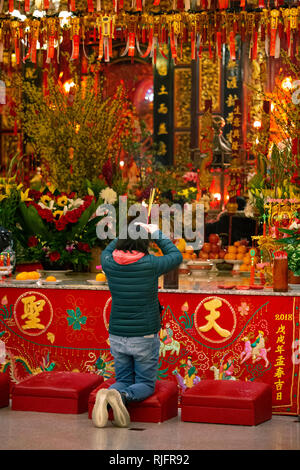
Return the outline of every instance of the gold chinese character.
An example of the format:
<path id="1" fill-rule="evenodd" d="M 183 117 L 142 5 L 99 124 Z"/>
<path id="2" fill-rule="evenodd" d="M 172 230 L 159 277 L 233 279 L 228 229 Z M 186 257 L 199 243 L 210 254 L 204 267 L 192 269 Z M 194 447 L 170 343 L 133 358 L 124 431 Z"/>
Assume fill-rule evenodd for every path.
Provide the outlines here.
<path id="1" fill-rule="evenodd" d="M 227 65 L 227 69 L 232 69 L 237 67 L 237 65 L 236 61 L 230 59 Z"/>
<path id="2" fill-rule="evenodd" d="M 240 107 L 241 106 L 237 105 L 234 110 L 234 114 L 237 115 L 241 115 L 241 112 Z"/>
<path id="3" fill-rule="evenodd" d="M 160 155 L 166 155 L 167 151 L 166 144 L 164 142 L 160 141 L 159 144 L 159 148 L 157 154 Z"/>
<path id="4" fill-rule="evenodd" d="M 284 356 L 281 355 L 276 358 L 275 367 L 284 366 L 285 364 L 285 360 Z"/>
<path id="5" fill-rule="evenodd" d="M 235 151 L 236 149 L 236 152 L 239 148 L 239 143 L 237 141 L 233 141 L 232 144 L 232 150 Z M 230 183 L 233 184 L 233 182 Z"/>
<path id="6" fill-rule="evenodd" d="M 282 400 L 282 392 L 278 392 L 276 395 L 276 400 Z"/>
<path id="7" fill-rule="evenodd" d="M 165 86 L 163 84 L 160 88 L 160 89 L 158 93 L 158 95 L 168 95 L 168 91 L 167 91 Z"/>
<path id="8" fill-rule="evenodd" d="M 158 109 L 158 113 L 161 114 L 166 114 L 168 113 L 168 109 L 166 105 L 164 104 L 166 103 L 161 103 Z"/>
<path id="9" fill-rule="evenodd" d="M 240 137 L 240 133 L 239 129 L 234 129 L 232 134 L 232 138 L 235 139 L 239 139 Z"/>
<path id="10" fill-rule="evenodd" d="M 284 382 L 285 381 L 281 381 L 280 378 L 278 381 L 274 382 L 275 386 L 276 386 L 276 390 L 281 390 L 283 386 Z"/>
<path id="11" fill-rule="evenodd" d="M 233 120 L 233 112 L 228 113 L 228 117 L 227 115 L 226 121 L 228 124 L 232 124 Z"/>
<path id="12" fill-rule="evenodd" d="M 276 377 L 280 378 L 284 375 L 285 375 L 284 371 L 282 367 L 278 367 L 275 372 L 274 375 L 274 377 L 278 378 Z"/>
<path id="13" fill-rule="evenodd" d="M 285 344 L 285 336 L 283 335 L 281 335 L 277 337 L 277 341 L 275 342 Z"/>
<path id="14" fill-rule="evenodd" d="M 236 117 L 233 119 L 233 126 L 236 127 L 240 127 L 241 123 L 240 118 Z"/>
<path id="15" fill-rule="evenodd" d="M 228 98 L 227 96 L 226 105 L 229 107 L 233 107 L 235 105 L 235 101 L 239 99 L 238 98 L 236 94 L 234 96 L 231 94 L 229 94 Z"/>
<path id="16" fill-rule="evenodd" d="M 285 351 L 284 345 L 277 345 L 277 347 L 275 351 L 275 353 L 281 353 Z"/>
<path id="17" fill-rule="evenodd" d="M 229 89 L 233 89 L 238 88 L 237 83 L 237 78 L 238 77 L 234 76 L 227 79 L 227 88 Z"/>
<path id="18" fill-rule="evenodd" d="M 220 316 L 220 311 L 216 310 L 222 306 L 222 301 L 218 299 L 214 299 L 204 304 L 205 309 L 209 311 L 209 315 L 205 316 L 206 321 L 207 319 L 207 324 L 199 328 L 200 331 L 205 332 L 209 331 L 213 328 L 219 335 L 225 338 L 229 336 L 230 336 L 230 332 L 227 330 L 220 327 L 216 321 Z"/>
<path id="19" fill-rule="evenodd" d="M 166 123 L 161 123 L 159 126 L 158 135 L 161 135 L 168 134 L 166 127 Z"/>
<path id="20" fill-rule="evenodd" d="M 24 329 L 43 329 L 46 327 L 40 323 L 39 315 L 43 308 L 45 304 L 45 300 L 41 299 L 37 301 L 35 296 L 30 296 L 21 299 L 24 305 L 24 314 L 20 317 L 23 319 L 27 319 L 22 327 Z"/>

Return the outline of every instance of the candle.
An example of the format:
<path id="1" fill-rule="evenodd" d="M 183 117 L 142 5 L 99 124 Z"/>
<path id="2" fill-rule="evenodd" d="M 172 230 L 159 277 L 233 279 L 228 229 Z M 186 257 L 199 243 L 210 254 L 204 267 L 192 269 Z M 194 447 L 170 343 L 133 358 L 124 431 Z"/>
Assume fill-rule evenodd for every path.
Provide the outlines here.
<path id="1" fill-rule="evenodd" d="M 252 248 L 250 251 L 251 260 L 250 275 L 250 286 L 252 286 L 254 285 L 255 269 L 254 261 L 255 253 L 255 249 Z"/>
<path id="2" fill-rule="evenodd" d="M 265 238 L 266 234 L 266 214 L 263 214 L 263 235 Z"/>

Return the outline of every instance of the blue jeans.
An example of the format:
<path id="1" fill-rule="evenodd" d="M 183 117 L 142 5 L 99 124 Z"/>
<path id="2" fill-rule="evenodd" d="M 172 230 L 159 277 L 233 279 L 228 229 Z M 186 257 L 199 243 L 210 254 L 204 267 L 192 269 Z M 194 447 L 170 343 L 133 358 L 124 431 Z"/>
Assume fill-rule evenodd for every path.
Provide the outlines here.
<path id="1" fill-rule="evenodd" d="M 111 353 L 114 358 L 116 381 L 110 388 L 113 388 L 124 394 L 128 401 L 141 401 L 154 393 L 156 380 L 157 380 L 158 365 L 160 341 L 157 333 L 151 337 L 126 337 L 111 335 L 109 337 Z"/>

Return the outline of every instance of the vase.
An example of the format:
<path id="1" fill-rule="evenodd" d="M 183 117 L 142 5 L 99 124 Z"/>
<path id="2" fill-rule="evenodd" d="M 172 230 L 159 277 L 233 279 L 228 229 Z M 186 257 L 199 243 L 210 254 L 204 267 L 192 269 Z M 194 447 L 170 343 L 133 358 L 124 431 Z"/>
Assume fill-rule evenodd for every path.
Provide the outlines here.
<path id="1" fill-rule="evenodd" d="M 89 272 L 94 273 L 95 273 L 99 272 L 99 268 L 96 267 L 101 265 L 101 256 L 102 248 L 98 247 L 94 247 L 91 249 L 92 257 L 92 258 L 89 264 Z"/>
<path id="2" fill-rule="evenodd" d="M 300 277 L 299 275 L 295 275 L 290 269 L 289 271 L 288 278 L 289 284 L 300 284 Z"/>

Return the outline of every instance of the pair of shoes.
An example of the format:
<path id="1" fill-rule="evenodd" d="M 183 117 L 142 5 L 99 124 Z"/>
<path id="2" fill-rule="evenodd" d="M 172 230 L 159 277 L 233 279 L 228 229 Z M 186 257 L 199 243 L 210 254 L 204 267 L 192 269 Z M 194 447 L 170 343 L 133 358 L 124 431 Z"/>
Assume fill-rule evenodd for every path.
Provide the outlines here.
<path id="1" fill-rule="evenodd" d="M 113 424 L 119 427 L 128 427 L 130 423 L 130 417 L 127 409 L 123 402 L 121 395 L 117 390 L 113 389 L 102 389 L 97 392 L 95 403 L 92 414 L 92 421 L 96 427 L 105 427 L 107 423 L 108 419 L 108 411 L 107 406 L 110 405 L 113 410 L 114 418 Z"/>

